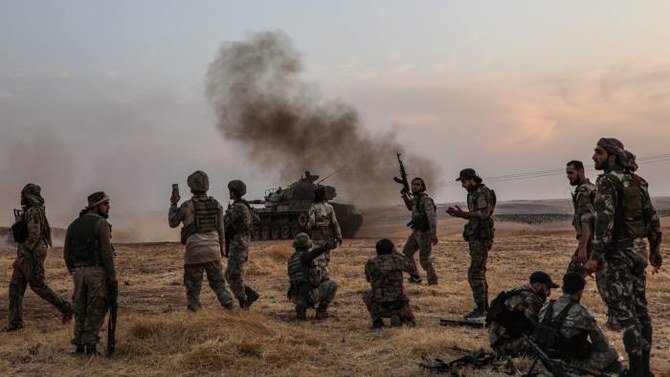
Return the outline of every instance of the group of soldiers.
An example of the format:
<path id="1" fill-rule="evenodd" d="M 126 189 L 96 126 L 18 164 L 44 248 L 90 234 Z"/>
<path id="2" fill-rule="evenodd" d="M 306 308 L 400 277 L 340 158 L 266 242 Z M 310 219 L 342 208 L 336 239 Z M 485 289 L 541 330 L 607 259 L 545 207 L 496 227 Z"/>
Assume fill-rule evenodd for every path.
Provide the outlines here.
<path id="1" fill-rule="evenodd" d="M 529 343 L 543 347 L 552 355 L 588 369 L 604 370 L 611 367 L 619 357 L 580 300 L 589 274 L 595 273 L 598 290 L 608 309 L 608 327 L 622 331 L 629 362 L 626 376 L 650 376 L 649 363 L 652 338 L 652 328 L 645 297 L 645 271 L 648 261 L 657 269 L 662 263 L 660 222 L 649 197 L 647 183 L 636 174 L 635 156 L 626 150 L 618 139 L 602 139 L 598 141 L 593 158 L 596 168 L 603 171 L 594 186 L 585 176 L 583 163 L 576 161 L 568 162 L 566 173 L 575 190 L 573 198 L 578 245 L 563 280 L 563 297 L 546 302 L 551 290 L 559 287 L 546 272 L 538 271 L 531 275 L 527 284 L 501 294 L 489 304 L 486 267 L 494 236 L 495 192 L 487 187 L 473 169 L 463 169 L 456 180 L 467 190 L 467 211 L 456 206 L 447 208 L 448 215 L 467 220 L 462 236 L 469 244 L 470 260 L 468 276 L 475 306 L 463 319 L 467 321 L 486 321 L 489 326 L 491 348 L 502 356 L 517 356 L 528 352 Z M 117 287 L 110 225 L 107 221 L 111 200 L 103 191 L 90 194 L 86 207 L 67 229 L 63 255 L 74 282 L 73 307 L 44 283 L 44 260 L 52 239 L 39 185 L 29 184 L 21 192 L 21 203 L 24 210 L 19 219 L 27 229 L 25 239 L 20 239 L 10 286 L 10 316 L 7 331 L 23 327 L 21 303 L 27 285 L 62 312 L 63 323 L 75 318 L 74 344 L 76 354 L 95 355 L 100 331 L 109 303 L 109 292 Z M 199 299 L 204 273 L 222 308 L 233 309 L 235 298 L 240 308 L 247 309 L 261 296 L 244 282 L 244 266 L 248 259 L 252 225 L 259 219 L 245 198 L 246 185 L 236 179 L 228 184 L 230 204 L 225 212 L 217 200 L 207 194 L 210 182 L 204 172 L 196 171 L 186 179 L 193 197 L 181 204 L 178 190 L 173 188 L 168 218 L 170 227 L 181 227 L 181 242 L 185 245 L 184 275 L 188 310 L 197 311 L 201 305 Z M 403 273 L 409 274 L 408 282 L 417 284 L 422 281 L 414 256 L 418 249 L 420 266 L 425 270 L 428 285 L 438 285 L 438 278 L 432 260 L 432 247 L 438 243 L 435 202 L 427 195 L 425 181 L 417 177 L 401 195 L 412 217 L 409 225 L 412 230 L 400 254 L 391 240 L 381 239 L 375 244 L 376 256 L 367 261 L 364 271 L 371 288 L 362 294 L 375 330 L 384 327 L 384 318 L 390 318 L 390 326 L 417 325 L 403 285 Z M 308 308 L 316 309 L 316 319 L 325 319 L 338 287 L 329 275 L 330 251 L 341 245 L 342 235 L 333 207 L 327 202 L 323 188 L 317 187 L 308 218 L 308 232 L 298 234 L 293 241 L 294 251 L 287 263 L 289 286 L 287 297 L 295 306 L 297 320 L 306 320 Z M 224 272 L 221 261 L 222 257 L 228 258 Z M 649 241 L 650 249 L 647 253 L 645 239 Z"/>

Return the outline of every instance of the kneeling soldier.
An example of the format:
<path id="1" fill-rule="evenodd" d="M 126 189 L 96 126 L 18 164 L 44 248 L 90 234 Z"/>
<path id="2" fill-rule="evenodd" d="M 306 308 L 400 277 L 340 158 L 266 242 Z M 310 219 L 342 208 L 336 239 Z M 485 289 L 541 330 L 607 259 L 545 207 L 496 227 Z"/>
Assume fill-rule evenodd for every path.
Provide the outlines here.
<path id="1" fill-rule="evenodd" d="M 312 249 L 313 244 L 307 233 L 299 233 L 293 243 L 296 252 L 288 260 L 288 273 L 290 284 L 288 299 L 296 305 L 297 320 L 305 320 L 307 308 L 318 305 L 316 312 L 316 319 L 323 319 L 328 317 L 327 309 L 336 294 L 337 286 L 335 282 L 328 279 L 327 274 L 322 265 L 315 263 L 315 259 L 324 253 L 336 247 L 337 239 L 330 239 L 322 246 Z"/>

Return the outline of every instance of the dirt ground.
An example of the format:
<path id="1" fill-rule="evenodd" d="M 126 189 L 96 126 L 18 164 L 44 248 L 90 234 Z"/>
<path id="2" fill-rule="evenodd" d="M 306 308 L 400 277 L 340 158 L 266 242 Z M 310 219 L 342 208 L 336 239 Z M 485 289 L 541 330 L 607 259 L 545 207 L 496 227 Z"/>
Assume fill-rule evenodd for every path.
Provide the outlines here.
<path id="1" fill-rule="evenodd" d="M 364 262 L 374 254 L 374 242 L 381 237 L 389 237 L 401 248 L 408 231 L 401 225 L 382 225 L 362 229 L 358 239 L 345 241 L 343 247 L 332 254 L 331 276 L 340 286 L 332 310 L 332 317 L 324 321 L 295 322 L 292 306 L 286 300 L 286 263 L 292 251 L 289 241 L 253 243 L 246 274 L 248 283 L 259 291 L 263 297 L 248 311 L 225 311 L 219 307 L 212 292 L 205 283 L 202 294 L 203 310 L 195 314 L 186 312 L 182 272 L 182 245 L 174 243 L 119 244 L 116 249 L 120 287 L 117 354 L 114 359 L 70 357 L 72 325 L 62 325 L 56 310 L 29 290 L 24 303 L 26 328 L 12 333 L 0 333 L 0 375 L 89 376 L 93 375 L 142 376 L 182 375 L 189 376 L 231 375 L 345 375 L 403 376 L 428 374 L 419 366 L 422 356 L 450 359 L 464 354 L 463 349 L 488 348 L 488 335 L 483 329 L 439 327 L 439 318 L 461 316 L 472 308 L 473 302 L 466 275 L 468 257 L 466 244 L 460 239 L 461 221 L 440 221 L 439 243 L 433 253 L 441 285 L 435 287 L 408 285 L 407 289 L 418 323 L 416 328 L 369 330 L 369 319 L 360 296 L 367 287 L 363 274 Z M 532 270 L 544 270 L 559 280 L 576 245 L 569 224 L 522 225 L 510 223 L 498 223 L 496 242 L 490 255 L 488 275 L 491 300 L 498 292 L 524 283 Z M 652 367 L 657 375 L 670 375 L 670 274 L 667 267 L 648 279 L 648 300 L 654 324 Z M 60 247 L 51 251 L 46 261 L 47 281 L 60 295 L 71 296 L 72 284 L 63 262 Z M 0 248 L 0 279 L 5 289 L 0 298 L 0 321 L 6 322 L 8 302 L 6 294 L 14 251 Z M 605 321 L 605 309 L 598 297 L 591 278 L 583 302 L 602 325 Z M 610 341 L 624 355 L 621 334 L 605 330 Z M 493 376 L 498 374 L 488 370 L 465 370 L 462 375 Z M 663 245 L 666 261 L 670 263 L 667 251 L 670 242 Z"/>

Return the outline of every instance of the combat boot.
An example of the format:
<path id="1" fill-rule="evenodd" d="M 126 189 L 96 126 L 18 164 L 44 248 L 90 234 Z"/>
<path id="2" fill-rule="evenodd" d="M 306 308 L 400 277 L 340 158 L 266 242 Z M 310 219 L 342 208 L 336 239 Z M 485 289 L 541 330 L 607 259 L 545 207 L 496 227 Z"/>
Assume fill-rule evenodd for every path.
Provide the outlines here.
<path id="1" fill-rule="evenodd" d="M 650 367 L 650 351 L 643 351 L 642 358 L 642 370 L 643 368 L 644 377 L 654 377 L 654 374 L 651 372 Z"/>
<path id="2" fill-rule="evenodd" d="M 23 328 L 24 327 L 23 323 L 18 323 L 20 324 L 10 324 L 6 325 L 3 329 L 3 331 L 8 332 L 16 331 Z"/>
<path id="3" fill-rule="evenodd" d="M 638 356 L 634 356 L 629 354 L 629 362 L 628 369 L 624 372 L 623 377 L 645 377 L 643 365 L 642 355 Z"/>
<path id="4" fill-rule="evenodd" d="M 318 306 L 316 313 L 316 318 L 317 320 L 321 320 L 325 319 L 329 317 L 329 315 L 327 311 L 328 305 L 328 303 L 321 302 Z"/>
<path id="5" fill-rule="evenodd" d="M 247 286 L 245 286 L 245 294 L 247 298 L 243 307 L 241 303 L 239 307 L 248 308 L 256 301 L 257 301 L 260 296 L 256 291 L 251 288 Z"/>
<path id="6" fill-rule="evenodd" d="M 487 314 L 486 305 L 482 304 L 477 304 L 477 306 L 471 311 L 462 318 L 467 321 L 479 321 L 485 319 Z"/>
<path id="7" fill-rule="evenodd" d="M 76 356 L 82 356 L 85 354 L 85 350 L 83 345 L 76 345 L 76 347 L 75 351 L 71 353 L 71 355 Z"/>
<path id="8" fill-rule="evenodd" d="M 83 354 L 87 356 L 100 356 L 100 353 L 97 351 L 96 346 L 97 345 L 84 345 L 83 348 Z"/>
<path id="9" fill-rule="evenodd" d="M 303 305 L 296 305 L 296 312 L 297 318 L 299 321 L 303 321 L 307 319 L 306 313 L 307 311 L 307 307 Z"/>
<path id="10" fill-rule="evenodd" d="M 417 284 L 421 283 L 422 279 L 419 275 L 410 275 L 409 279 L 408 277 L 408 282 L 410 283 Z"/>
<path id="11" fill-rule="evenodd" d="M 380 319 L 375 319 L 372 323 L 371 327 L 369 328 L 372 330 L 376 330 L 381 329 L 385 326 L 383 321 L 380 317 Z"/>

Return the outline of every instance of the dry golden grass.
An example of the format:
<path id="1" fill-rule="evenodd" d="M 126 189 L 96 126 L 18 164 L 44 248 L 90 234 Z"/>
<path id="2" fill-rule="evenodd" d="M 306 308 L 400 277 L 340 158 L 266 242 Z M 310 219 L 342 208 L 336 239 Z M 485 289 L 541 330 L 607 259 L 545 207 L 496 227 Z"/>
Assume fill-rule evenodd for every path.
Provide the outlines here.
<path id="1" fill-rule="evenodd" d="M 182 246 L 176 243 L 118 244 L 116 261 L 121 282 L 117 354 L 113 359 L 98 357 L 88 359 L 71 357 L 71 326 L 60 325 L 57 311 L 28 291 L 25 301 L 25 329 L 12 333 L 0 333 L 0 375 L 48 375 L 52 376 L 129 375 L 157 376 L 170 375 L 198 376 L 221 375 L 400 375 L 425 375 L 418 363 L 423 355 L 449 358 L 463 355 L 459 348 L 489 347 L 485 330 L 440 327 L 438 321 L 440 317 L 462 315 L 472 307 L 472 299 L 466 276 L 468 258 L 466 245 L 460 239 L 461 222 L 450 220 L 440 222 L 440 242 L 434 253 L 440 283 L 439 287 L 407 286 L 419 327 L 368 331 L 369 320 L 360 295 L 367 287 L 363 275 L 364 262 L 374 254 L 373 247 L 377 238 L 387 236 L 401 246 L 408 231 L 401 225 L 382 225 L 363 229 L 359 239 L 346 241 L 342 249 L 332 253 L 331 276 L 340 286 L 332 311 L 333 317 L 325 321 L 300 323 L 293 320 L 293 309 L 286 299 L 286 262 L 292 251 L 289 241 L 253 243 L 247 270 L 248 282 L 263 295 L 250 311 L 225 311 L 219 308 L 213 294 L 205 284 L 202 291 L 203 310 L 195 314 L 186 312 L 182 274 Z M 491 295 L 524 282 L 533 270 L 543 269 L 559 280 L 576 245 L 569 226 L 564 224 L 525 225 L 501 223 L 498 227 L 496 243 L 490 257 L 488 273 Z M 648 296 L 655 329 L 652 367 L 659 375 L 670 374 L 670 321 L 666 314 L 670 308 L 670 275 L 665 267 L 661 273 L 648 278 Z M 51 251 L 46 263 L 48 283 L 59 293 L 70 296 L 72 288 L 58 249 Z M 583 302 L 603 324 L 605 311 L 590 280 Z M 4 248 L 0 255 L 0 281 L 8 283 L 14 251 Z M 0 297 L 0 321 L 7 318 L 7 296 Z M 606 331 L 611 342 L 622 352 L 620 334 Z M 493 376 L 494 372 L 466 370 L 464 375 Z"/>

